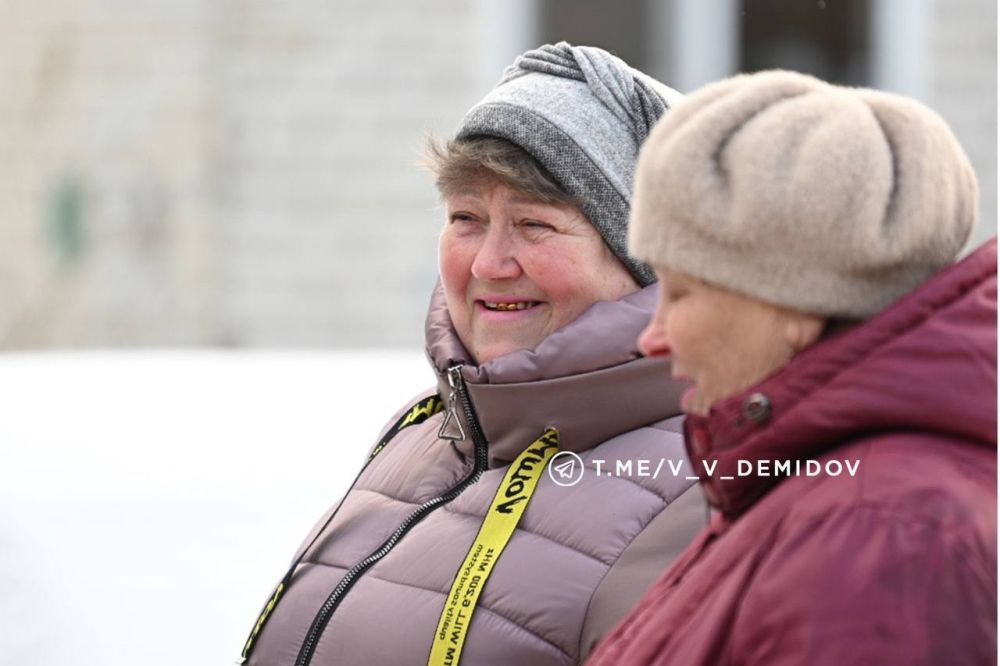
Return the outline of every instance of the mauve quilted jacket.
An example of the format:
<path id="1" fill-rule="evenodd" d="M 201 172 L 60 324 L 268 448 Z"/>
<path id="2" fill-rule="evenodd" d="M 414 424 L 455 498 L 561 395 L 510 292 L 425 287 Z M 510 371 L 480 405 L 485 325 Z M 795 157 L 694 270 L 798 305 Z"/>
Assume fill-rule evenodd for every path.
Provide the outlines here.
<path id="1" fill-rule="evenodd" d="M 996 249 L 995 239 L 865 323 L 824 340 L 756 386 L 715 406 L 708 418 L 688 418 L 685 427 L 688 449 L 711 503 L 719 510 L 713 522 L 587 662 L 599 666 L 700 665 L 976 665 L 996 663 L 997 598 L 996 467 L 997 400 Z M 857 464 L 856 474 L 785 477 L 739 474 L 740 461 L 802 459 Z"/>
<path id="2" fill-rule="evenodd" d="M 562 450 L 577 452 L 588 466 L 579 484 L 559 487 L 544 473 L 516 530 L 483 589 L 461 657 L 464 665 L 578 665 L 708 521 L 707 507 L 697 483 L 663 469 L 659 477 L 595 475 L 593 461 L 686 461 L 677 402 L 682 387 L 672 381 L 665 361 L 640 357 L 635 340 L 655 307 L 655 284 L 615 302 L 598 302 L 575 321 L 549 336 L 534 350 L 511 353 L 476 367 L 455 335 L 439 288 L 432 302 L 427 327 L 427 352 L 439 380 L 435 392 L 449 400 L 448 368 L 461 364 L 461 376 L 479 424 L 471 422 L 460 403 L 456 412 L 467 438 L 454 443 L 437 437 L 447 410 L 401 431 L 373 458 L 340 504 L 332 521 L 312 543 L 326 516 L 306 540 L 304 558 L 259 635 L 247 663 L 253 666 L 358 664 L 425 665 L 448 592 L 511 461 L 550 426 L 558 428 Z M 347 589 L 331 596 L 349 571 L 378 550 L 416 511 L 422 514 L 382 557 L 353 577 Z M 478 464 L 472 432 L 478 426 L 488 443 Z M 457 496 L 428 510 L 426 504 L 458 487 Z M 480 476 L 463 487 L 478 465 L 484 468 Z M 323 604 L 333 610 L 317 622 Z"/>

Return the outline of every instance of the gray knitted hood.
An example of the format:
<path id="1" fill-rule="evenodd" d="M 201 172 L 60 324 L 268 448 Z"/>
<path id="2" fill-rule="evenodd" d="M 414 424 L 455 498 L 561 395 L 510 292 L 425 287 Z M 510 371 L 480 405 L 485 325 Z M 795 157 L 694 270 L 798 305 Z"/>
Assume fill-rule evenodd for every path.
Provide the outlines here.
<path id="1" fill-rule="evenodd" d="M 583 202 L 583 210 L 611 249 L 643 287 L 655 280 L 648 266 L 629 256 L 625 246 L 634 175 L 639 149 L 658 118 L 682 97 L 679 93 L 631 67 L 613 55 L 597 47 L 573 46 L 563 42 L 526 52 L 507 68 L 499 84 L 465 116 L 456 135 L 457 140 L 489 135 L 511 141 L 531 154 L 553 177 L 563 189 Z"/>

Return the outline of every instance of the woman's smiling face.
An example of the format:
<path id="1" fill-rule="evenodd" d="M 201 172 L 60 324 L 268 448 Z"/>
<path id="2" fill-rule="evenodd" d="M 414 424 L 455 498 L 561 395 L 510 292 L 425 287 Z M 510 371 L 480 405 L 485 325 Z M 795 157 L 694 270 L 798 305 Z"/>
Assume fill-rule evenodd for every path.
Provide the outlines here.
<path id="1" fill-rule="evenodd" d="M 440 236 L 439 255 L 440 273 L 452 322 L 461 341 L 479 364 L 518 349 L 533 349 L 551 333 L 574 320 L 597 300 L 616 300 L 639 287 L 621 262 L 612 254 L 593 225 L 576 206 L 563 203 L 544 203 L 496 181 L 469 192 L 445 197 L 447 219 Z"/>

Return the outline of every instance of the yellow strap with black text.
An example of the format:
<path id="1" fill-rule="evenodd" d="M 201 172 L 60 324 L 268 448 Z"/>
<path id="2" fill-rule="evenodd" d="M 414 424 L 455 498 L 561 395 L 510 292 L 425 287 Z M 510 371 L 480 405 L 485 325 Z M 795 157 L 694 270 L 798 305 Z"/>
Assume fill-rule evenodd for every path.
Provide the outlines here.
<path id="1" fill-rule="evenodd" d="M 551 457 L 559 450 L 559 438 L 557 430 L 550 428 L 512 462 L 496 494 L 472 546 L 456 575 L 439 620 L 427 666 L 457 666 L 480 594 L 497 561 L 513 534 Z"/>

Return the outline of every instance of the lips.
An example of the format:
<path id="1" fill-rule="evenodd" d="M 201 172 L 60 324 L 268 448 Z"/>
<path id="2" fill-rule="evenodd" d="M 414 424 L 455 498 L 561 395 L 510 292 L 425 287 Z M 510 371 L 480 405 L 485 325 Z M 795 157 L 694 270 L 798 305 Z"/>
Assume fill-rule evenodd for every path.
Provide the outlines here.
<path id="1" fill-rule="evenodd" d="M 527 314 L 546 302 L 519 295 L 496 293 L 485 293 L 474 300 L 474 306 L 480 313 L 508 313 Z"/>
<path id="2" fill-rule="evenodd" d="M 541 303 L 537 301 L 525 301 L 503 302 L 480 301 L 487 310 L 496 311 L 511 311 L 526 310 L 535 307 Z"/>

